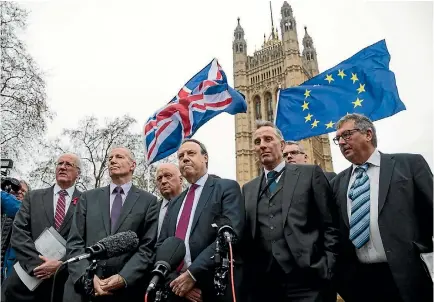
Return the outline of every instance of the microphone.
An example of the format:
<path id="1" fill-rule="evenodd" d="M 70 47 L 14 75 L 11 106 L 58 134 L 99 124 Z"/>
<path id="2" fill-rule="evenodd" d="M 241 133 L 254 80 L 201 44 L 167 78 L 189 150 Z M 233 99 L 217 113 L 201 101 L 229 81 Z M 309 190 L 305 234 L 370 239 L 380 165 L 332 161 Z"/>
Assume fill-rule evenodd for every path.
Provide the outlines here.
<path id="1" fill-rule="evenodd" d="M 175 237 L 170 237 L 165 239 L 161 246 L 160 246 L 156 252 L 156 262 L 154 266 L 154 270 L 152 271 L 153 277 L 150 282 L 146 292 L 148 293 L 152 290 L 155 289 L 160 280 L 166 278 L 168 274 L 178 266 L 184 258 L 186 252 L 185 245 L 184 241 L 179 238 Z"/>
<path id="2" fill-rule="evenodd" d="M 95 244 L 89 247 L 85 247 L 85 253 L 75 257 L 69 259 L 62 263 L 62 265 L 79 261 L 85 259 L 89 258 L 94 259 L 106 259 L 118 256 L 125 253 L 132 251 L 138 247 L 139 240 L 135 232 L 129 230 L 125 232 L 121 232 L 107 237 L 102 239 Z"/>
<path id="3" fill-rule="evenodd" d="M 226 243 L 234 243 L 236 240 L 236 234 L 234 230 L 231 225 L 231 221 L 225 216 L 221 216 L 219 215 L 215 217 L 214 222 L 214 226 L 218 227 L 218 236 L 222 237 Z"/>

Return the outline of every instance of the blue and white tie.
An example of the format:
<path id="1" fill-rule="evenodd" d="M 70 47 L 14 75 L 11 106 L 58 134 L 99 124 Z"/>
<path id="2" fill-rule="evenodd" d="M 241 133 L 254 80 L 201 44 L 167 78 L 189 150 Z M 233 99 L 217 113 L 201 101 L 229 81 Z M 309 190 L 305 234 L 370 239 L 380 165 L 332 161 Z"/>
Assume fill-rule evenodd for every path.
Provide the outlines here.
<path id="1" fill-rule="evenodd" d="M 368 164 L 366 163 L 355 169 L 356 177 L 352 185 L 348 194 L 349 199 L 352 201 L 350 223 L 350 239 L 356 248 L 360 249 L 363 245 L 369 241 L 370 226 L 370 183 L 369 178 L 366 172 L 368 168 Z"/>

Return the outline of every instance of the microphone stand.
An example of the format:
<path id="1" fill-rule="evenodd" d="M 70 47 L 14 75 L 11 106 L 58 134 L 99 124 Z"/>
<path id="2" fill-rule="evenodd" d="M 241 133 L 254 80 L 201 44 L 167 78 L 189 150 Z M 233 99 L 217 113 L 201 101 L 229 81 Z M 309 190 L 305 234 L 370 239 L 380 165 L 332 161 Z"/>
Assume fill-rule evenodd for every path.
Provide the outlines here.
<path id="1" fill-rule="evenodd" d="M 86 269 L 84 280 L 84 284 L 83 285 L 85 294 L 90 297 L 90 301 L 94 293 L 94 289 L 93 280 L 97 267 L 97 260 L 93 259 L 91 263 Z"/>
<path id="2" fill-rule="evenodd" d="M 155 298 L 154 301 L 156 302 L 167 301 L 168 295 L 169 294 L 167 290 L 164 285 L 163 286 L 159 286 L 156 292 Z"/>
<path id="3" fill-rule="evenodd" d="M 222 296 L 225 294 L 227 283 L 227 279 L 229 267 L 229 257 L 227 248 L 222 245 L 222 241 L 219 235 L 216 241 L 216 254 L 214 255 L 214 259 L 216 266 L 214 277 L 214 287 L 216 291 L 217 296 Z"/>

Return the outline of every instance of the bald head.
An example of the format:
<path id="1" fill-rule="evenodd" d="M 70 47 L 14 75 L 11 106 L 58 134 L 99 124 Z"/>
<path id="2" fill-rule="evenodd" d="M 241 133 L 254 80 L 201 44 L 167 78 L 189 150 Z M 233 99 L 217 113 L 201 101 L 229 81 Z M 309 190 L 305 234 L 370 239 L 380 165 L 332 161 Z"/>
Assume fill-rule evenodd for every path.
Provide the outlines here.
<path id="1" fill-rule="evenodd" d="M 157 187 L 164 198 L 168 200 L 171 200 L 180 194 L 182 190 L 182 177 L 178 167 L 174 164 L 170 163 L 164 163 L 157 166 L 156 177 L 156 181 Z"/>

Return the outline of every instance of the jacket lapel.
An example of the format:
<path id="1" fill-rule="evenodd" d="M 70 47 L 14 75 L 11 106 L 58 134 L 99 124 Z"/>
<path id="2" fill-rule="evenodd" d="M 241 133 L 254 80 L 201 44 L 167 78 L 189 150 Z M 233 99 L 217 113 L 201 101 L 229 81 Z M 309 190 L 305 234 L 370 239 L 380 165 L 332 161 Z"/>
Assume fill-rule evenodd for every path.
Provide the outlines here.
<path id="1" fill-rule="evenodd" d="M 208 176 L 208 178 L 204 185 L 199 199 L 195 211 L 190 233 L 192 233 L 196 225 L 203 210 L 206 206 L 209 200 L 213 190 L 214 184 L 215 181 L 213 177 Z"/>
<path id="2" fill-rule="evenodd" d="M 386 155 L 381 153 L 380 166 L 379 186 L 378 203 L 378 215 L 380 215 L 386 201 L 387 194 L 389 189 L 392 176 L 395 163 L 395 160 L 390 155 Z"/>
<path id="3" fill-rule="evenodd" d="M 45 192 L 42 197 L 42 203 L 45 210 L 46 215 L 50 225 L 54 226 L 54 210 L 53 206 L 54 190 L 54 185 L 51 187 L 46 189 Z"/>
<path id="4" fill-rule="evenodd" d="M 133 184 L 126 198 L 121 210 L 120 216 L 115 226 L 113 234 L 117 232 L 125 219 L 131 211 L 137 200 L 139 196 L 139 191 Z"/>
<path id="5" fill-rule="evenodd" d="M 297 166 L 289 164 L 286 164 L 286 169 L 283 175 L 282 174 L 283 180 L 283 191 L 282 206 L 283 224 L 283 228 L 285 225 L 288 213 L 293 197 L 294 191 L 296 187 L 300 172 L 298 170 Z"/>
<path id="6" fill-rule="evenodd" d="M 81 194 L 81 192 L 76 189 L 75 189 L 71 198 L 71 201 L 68 209 L 66 215 L 65 213 L 65 217 L 59 230 L 59 232 L 62 232 L 65 227 L 68 223 L 68 222 L 72 217 L 74 213 L 75 209 L 75 206 L 73 202 L 75 198 L 79 198 Z"/>
<path id="7" fill-rule="evenodd" d="M 98 196 L 99 207 L 101 210 L 102 217 L 107 236 L 111 234 L 110 212 L 110 186 L 106 186 L 106 187 L 100 189 Z"/>
<path id="8" fill-rule="evenodd" d="M 351 178 L 352 166 L 350 166 L 350 167 L 346 169 L 342 177 L 342 182 L 341 180 L 340 185 L 338 193 L 339 194 L 338 198 L 338 202 L 342 203 L 341 204 L 340 207 L 343 220 L 347 227 L 349 228 L 349 224 L 348 211 L 347 202 L 348 204 L 347 194 L 350 178 Z"/>
<path id="9" fill-rule="evenodd" d="M 261 188 L 261 184 L 263 180 L 264 176 L 264 173 L 262 173 L 261 176 L 255 178 L 250 185 L 251 189 L 245 188 L 247 189 L 243 191 L 246 195 L 245 198 L 246 214 L 251 216 L 250 217 L 250 222 L 251 226 L 252 238 L 256 237 L 255 236 L 256 231 L 257 209 L 258 201 L 259 203 L 258 197 L 260 193 Z"/>

